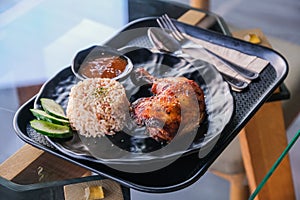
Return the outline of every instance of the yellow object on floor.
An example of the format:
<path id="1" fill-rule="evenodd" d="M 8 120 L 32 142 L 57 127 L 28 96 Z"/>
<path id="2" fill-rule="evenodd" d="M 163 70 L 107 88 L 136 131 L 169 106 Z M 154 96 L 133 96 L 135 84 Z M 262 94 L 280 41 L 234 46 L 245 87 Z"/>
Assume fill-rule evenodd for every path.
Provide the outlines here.
<path id="1" fill-rule="evenodd" d="M 64 194 L 65 200 L 96 200 L 100 199 L 107 200 L 124 200 L 122 190 L 120 185 L 116 182 L 109 179 L 103 179 L 101 180 L 97 180 L 66 185 L 64 187 Z"/>
<path id="2" fill-rule="evenodd" d="M 90 186 L 85 188 L 85 194 L 86 200 L 95 200 L 102 199 L 104 198 L 104 194 L 102 186 Z"/>
<path id="3" fill-rule="evenodd" d="M 261 40 L 257 34 L 253 33 L 250 33 L 244 36 L 244 40 L 245 40 L 251 43 L 256 44 L 260 44 L 261 42 Z"/>

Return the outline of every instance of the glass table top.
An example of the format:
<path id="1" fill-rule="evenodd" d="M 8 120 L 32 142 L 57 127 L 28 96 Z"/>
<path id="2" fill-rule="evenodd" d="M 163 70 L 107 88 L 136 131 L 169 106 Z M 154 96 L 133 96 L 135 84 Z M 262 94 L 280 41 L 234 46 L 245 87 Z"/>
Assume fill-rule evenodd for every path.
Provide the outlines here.
<path id="1" fill-rule="evenodd" d="M 39 1 L 10 2 L 10 4 L 2 4 L 0 24 L 0 52 L 1 66 L 0 71 L 1 75 L 0 82 L 0 114 L 1 120 L 0 163 L 5 161 L 25 144 L 16 134 L 12 122 L 15 114 L 19 107 L 38 92 L 42 84 L 63 68 L 70 65 L 75 54 L 80 50 L 96 44 L 102 44 L 116 34 L 125 25 L 131 21 L 139 18 L 151 16 L 158 16 L 166 12 L 173 18 L 177 18 L 189 9 L 186 5 L 175 3 L 171 4 L 167 1 L 114 0 L 109 2 L 101 1 L 89 1 L 88 3 L 81 1 L 50 1 L 43 0 Z M 14 182 L 20 184 L 29 184 L 59 180 L 60 176 L 52 172 L 51 176 L 41 178 L 38 171 L 42 169 L 43 164 L 41 163 L 25 175 L 14 178 Z M 229 34 L 223 22 L 213 14 L 207 13 L 207 16 L 217 19 L 206 28 L 224 34 Z"/>
<path id="2" fill-rule="evenodd" d="M 39 91 L 40 86 L 58 72 L 71 64 L 76 53 L 80 50 L 96 44 L 101 45 L 113 37 L 127 24 L 132 21 L 144 17 L 159 16 L 167 12 L 170 17 L 177 19 L 190 8 L 185 5 L 167 1 L 118 0 L 106 1 L 75 1 L 41 0 L 33 1 L 20 2 L 13 5 L 8 5 L 10 9 L 0 9 L 0 31 L 0 58 L 1 62 L 0 73 L 0 121 L 1 132 L 0 149 L 0 164 L 25 144 L 15 133 L 12 122 L 15 114 L 19 107 Z M 223 137 L 223 142 L 219 144 L 219 149 L 215 149 L 213 159 L 208 161 L 204 158 L 194 171 L 202 171 L 191 175 L 200 178 L 214 160 L 236 135 L 241 128 L 250 118 L 261 102 L 254 102 L 243 118 L 234 119 L 230 127 L 225 130 L 231 133 Z M 29 174 L 34 174 L 35 178 L 30 180 L 26 175 L 16 178 L 15 182 L 21 184 L 30 184 L 44 182 L 50 182 L 60 179 L 56 172 L 43 179 L 38 172 L 43 169 L 43 158 L 39 164 Z M 226 35 L 230 34 L 226 25 L 220 17 L 208 12 L 206 15 L 215 19 L 206 27 L 206 29 Z M 117 178 L 126 186 L 126 173 Z M 196 162 L 198 156 L 189 156 L 190 162 Z M 87 166 L 85 162 L 76 160 L 75 164 Z M 97 172 L 98 167 L 92 163 L 89 167 Z M 263 94 L 262 101 L 267 99 L 267 94 Z M 232 95 L 238 99 L 243 95 Z M 104 166 L 105 176 L 108 170 Z M 143 176 L 137 178 L 143 179 Z"/>

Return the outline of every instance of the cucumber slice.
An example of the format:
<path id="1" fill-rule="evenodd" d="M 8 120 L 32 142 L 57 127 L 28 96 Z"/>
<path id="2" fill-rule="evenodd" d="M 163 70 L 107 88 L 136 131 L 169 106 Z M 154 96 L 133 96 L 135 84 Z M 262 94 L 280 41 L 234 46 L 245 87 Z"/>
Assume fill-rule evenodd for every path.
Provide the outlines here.
<path id="1" fill-rule="evenodd" d="M 41 104 L 43 108 L 47 113 L 56 117 L 64 119 L 68 119 L 65 114 L 64 110 L 63 109 L 58 103 L 51 99 L 46 98 L 42 98 L 40 99 L 41 103 Z"/>
<path id="2" fill-rule="evenodd" d="M 42 120 L 57 124 L 64 125 L 68 125 L 70 124 L 68 120 L 63 119 L 55 117 L 51 115 L 50 115 L 44 111 L 43 110 L 35 109 L 30 109 L 30 110 L 36 118 Z"/>
<path id="3" fill-rule="evenodd" d="M 71 137 L 73 133 L 72 132 L 69 126 L 65 126 L 51 123 L 46 121 L 40 120 L 35 120 L 37 119 L 30 121 L 30 126 L 38 132 L 44 135 L 55 138 L 66 138 Z"/>

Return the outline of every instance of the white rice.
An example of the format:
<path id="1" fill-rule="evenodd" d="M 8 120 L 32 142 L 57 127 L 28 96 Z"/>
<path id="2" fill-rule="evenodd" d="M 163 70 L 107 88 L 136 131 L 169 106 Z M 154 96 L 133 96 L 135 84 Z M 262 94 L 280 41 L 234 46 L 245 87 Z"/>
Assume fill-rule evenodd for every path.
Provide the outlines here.
<path id="1" fill-rule="evenodd" d="M 76 130 L 80 134 L 87 137 L 92 137 L 103 136 L 106 134 L 110 135 L 115 134 L 115 131 L 119 131 L 123 128 L 129 108 L 129 103 L 125 93 L 124 87 L 118 82 L 114 80 L 106 78 L 93 78 L 89 79 L 86 79 L 73 86 L 70 93 L 68 104 L 66 112 L 71 124 L 72 128 Z"/>

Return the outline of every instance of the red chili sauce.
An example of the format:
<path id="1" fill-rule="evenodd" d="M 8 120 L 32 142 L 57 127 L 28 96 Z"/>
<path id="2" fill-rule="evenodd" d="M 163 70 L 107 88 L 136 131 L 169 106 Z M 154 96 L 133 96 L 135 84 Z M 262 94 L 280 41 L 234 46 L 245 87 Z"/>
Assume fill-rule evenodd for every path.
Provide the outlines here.
<path id="1" fill-rule="evenodd" d="M 113 78 L 119 76 L 125 69 L 127 64 L 127 60 L 118 56 L 111 56 L 109 57 L 103 57 L 88 61 L 82 64 L 79 70 L 79 74 L 87 78 Z"/>

